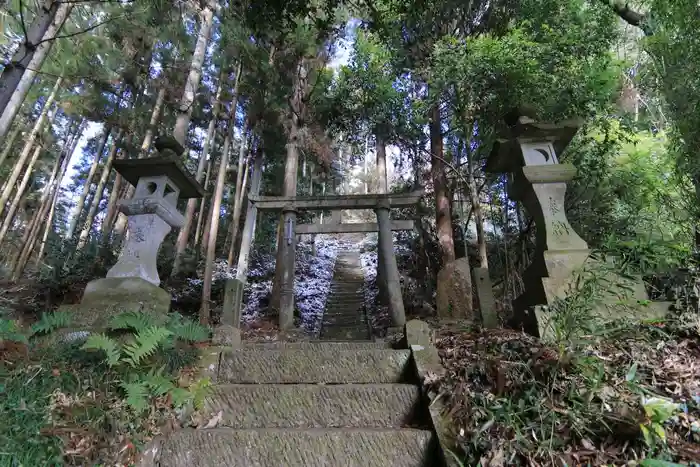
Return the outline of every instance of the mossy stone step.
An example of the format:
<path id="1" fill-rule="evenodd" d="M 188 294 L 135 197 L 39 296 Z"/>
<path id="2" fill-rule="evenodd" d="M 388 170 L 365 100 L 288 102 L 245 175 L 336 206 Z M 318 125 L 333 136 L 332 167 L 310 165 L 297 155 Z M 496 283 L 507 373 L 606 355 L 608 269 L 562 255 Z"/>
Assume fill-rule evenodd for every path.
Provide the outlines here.
<path id="1" fill-rule="evenodd" d="M 323 383 L 330 384 L 353 383 L 397 383 L 404 382 L 405 371 L 410 357 L 410 350 L 376 349 L 348 349 L 326 348 L 321 351 L 309 348 L 291 349 L 253 349 L 245 348 L 222 352 L 218 372 L 218 382 L 253 384 L 294 383 Z M 363 339 L 358 333 L 345 340 Z M 369 339 L 368 329 L 363 338 Z"/>
<path id="2" fill-rule="evenodd" d="M 364 330 L 367 330 L 368 323 L 363 317 L 359 316 L 354 316 L 351 315 L 347 316 L 324 316 L 323 322 L 323 326 L 342 327 L 353 327 L 360 328 L 364 327 Z"/>
<path id="3" fill-rule="evenodd" d="M 249 467 L 418 467 L 433 465 L 429 459 L 431 443 L 433 435 L 431 431 L 412 429 L 313 429 L 307 430 L 285 429 L 260 429 L 240 430 L 217 428 L 209 430 L 182 430 L 174 433 L 154 447 L 155 460 L 146 467 L 222 467 L 226 466 Z"/>
<path id="4" fill-rule="evenodd" d="M 295 342 L 276 341 L 272 342 L 243 342 L 244 348 L 251 349 L 304 349 L 313 350 L 317 352 L 322 352 L 327 349 L 383 349 L 392 348 L 390 343 L 365 340 L 341 341 L 342 340 L 330 341 L 325 341 L 313 340 L 315 341 Z"/>
<path id="5" fill-rule="evenodd" d="M 370 336 L 369 326 L 365 324 L 361 326 L 338 326 L 330 325 L 322 329 L 321 339 L 328 340 L 346 339 L 350 340 L 357 339 L 366 339 Z"/>
<path id="6" fill-rule="evenodd" d="M 414 414 L 420 401 L 420 392 L 417 385 L 403 384 L 355 384 L 333 385 L 303 384 L 226 384 L 213 387 L 212 392 L 205 402 L 205 410 L 208 415 L 222 412 L 222 419 L 218 426 L 233 428 L 340 428 L 347 427 L 402 428 L 414 420 Z"/>

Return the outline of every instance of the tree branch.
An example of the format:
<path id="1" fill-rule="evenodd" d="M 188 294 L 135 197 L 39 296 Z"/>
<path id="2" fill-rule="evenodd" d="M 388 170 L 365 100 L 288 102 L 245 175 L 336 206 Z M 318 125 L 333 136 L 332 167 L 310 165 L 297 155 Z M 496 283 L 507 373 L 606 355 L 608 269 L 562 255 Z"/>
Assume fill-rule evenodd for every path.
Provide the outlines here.
<path id="1" fill-rule="evenodd" d="M 34 45 L 29 43 L 29 40 L 27 31 L 23 12 L 24 8 L 23 0 L 19 0 L 19 11 L 21 27 L 23 32 L 25 45 L 28 49 L 30 47 L 34 47 Z"/>
<path id="2" fill-rule="evenodd" d="M 64 38 L 69 38 L 84 34 L 116 19 L 115 17 L 111 17 L 106 20 L 98 23 L 83 30 L 78 31 L 74 33 L 59 35 L 39 41 L 36 45 L 37 46 L 45 42 L 56 40 Z"/>
<path id="3" fill-rule="evenodd" d="M 600 0 L 609 6 L 619 17 L 630 25 L 638 27 L 648 36 L 653 35 L 653 31 L 647 21 L 647 15 L 643 14 L 631 9 L 626 1 L 620 0 Z"/>

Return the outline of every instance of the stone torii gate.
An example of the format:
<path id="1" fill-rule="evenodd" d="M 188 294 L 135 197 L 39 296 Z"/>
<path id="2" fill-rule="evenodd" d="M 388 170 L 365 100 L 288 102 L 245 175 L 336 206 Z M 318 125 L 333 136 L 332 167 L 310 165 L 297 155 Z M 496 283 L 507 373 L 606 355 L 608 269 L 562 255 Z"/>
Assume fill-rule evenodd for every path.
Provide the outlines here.
<path id="1" fill-rule="evenodd" d="M 293 326 L 294 305 L 294 270 L 296 243 L 296 238 L 298 234 L 379 232 L 378 262 L 383 273 L 381 279 L 384 283 L 382 289 L 386 290 L 393 326 L 399 327 L 405 325 L 405 314 L 401 291 L 400 278 L 393 248 L 392 230 L 405 230 L 414 229 L 413 221 L 391 221 L 390 208 L 410 207 L 417 204 L 423 195 L 423 191 L 415 191 L 411 193 L 401 194 L 330 195 L 324 196 L 302 197 L 251 196 L 247 199 L 260 211 L 282 211 L 285 221 L 283 236 L 283 244 L 279 247 L 285 249 L 283 260 L 276 265 L 280 284 L 279 322 L 281 329 L 287 329 Z M 348 210 L 353 209 L 374 209 L 377 216 L 377 223 L 355 224 L 308 224 L 296 225 L 296 215 L 297 211 Z"/>

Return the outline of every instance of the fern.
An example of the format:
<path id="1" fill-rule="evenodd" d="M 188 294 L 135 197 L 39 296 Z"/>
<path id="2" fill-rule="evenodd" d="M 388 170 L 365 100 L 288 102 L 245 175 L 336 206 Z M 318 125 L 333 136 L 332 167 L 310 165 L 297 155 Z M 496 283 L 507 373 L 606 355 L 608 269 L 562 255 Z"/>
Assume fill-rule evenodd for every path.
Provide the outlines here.
<path id="1" fill-rule="evenodd" d="M 172 401 L 173 406 L 177 408 L 181 407 L 186 404 L 193 399 L 193 395 L 191 391 L 183 388 L 176 388 L 178 387 L 172 389 L 169 393 Z"/>
<path id="2" fill-rule="evenodd" d="M 169 328 L 173 333 L 175 338 L 189 342 L 200 342 L 208 340 L 210 336 L 210 333 L 208 328 L 200 324 L 193 321 L 189 321 L 187 322 L 183 322 Z"/>
<path id="3" fill-rule="evenodd" d="M 52 313 L 43 313 L 41 319 L 31 327 L 32 334 L 44 334 L 49 333 L 61 328 L 65 328 L 69 327 L 72 321 L 71 315 L 67 312 L 54 312 Z"/>
<path id="4" fill-rule="evenodd" d="M 142 381 L 128 383 L 123 381 L 120 385 L 126 394 L 126 402 L 132 409 L 138 413 L 143 412 L 148 407 L 149 397 L 148 385 Z"/>
<path id="5" fill-rule="evenodd" d="M 128 311 L 115 315 L 110 321 L 108 328 L 112 330 L 132 330 L 136 332 L 139 332 L 147 328 L 155 326 L 158 324 L 154 316 L 150 314 L 136 311 Z"/>
<path id="6" fill-rule="evenodd" d="M 171 378 L 163 374 L 164 368 L 162 368 L 152 369 L 148 374 L 144 376 L 142 380 L 148 387 L 154 396 L 163 396 L 176 388 Z"/>
<path id="7" fill-rule="evenodd" d="M 139 366 L 142 360 L 154 354 L 158 347 L 172 335 L 172 332 L 162 327 L 152 326 L 142 330 L 135 335 L 133 342 L 125 344 L 123 350 L 126 355 L 125 362 L 134 367 Z"/>
<path id="8" fill-rule="evenodd" d="M 204 407 L 204 403 L 206 398 L 209 394 L 211 389 L 211 380 L 209 377 L 205 377 L 194 382 L 190 387 L 190 391 L 192 395 L 195 408 L 198 410 L 202 410 Z"/>
<path id="9" fill-rule="evenodd" d="M 8 340 L 14 342 L 26 344 L 28 343 L 28 337 L 24 334 L 15 320 L 4 319 L 0 319 L 0 341 L 4 340 Z"/>
<path id="10" fill-rule="evenodd" d="M 91 334 L 85 343 L 81 348 L 87 350 L 100 350 L 105 352 L 106 356 L 105 361 L 109 367 L 113 367 L 120 363 L 121 353 L 118 343 L 113 339 L 103 334 Z"/>

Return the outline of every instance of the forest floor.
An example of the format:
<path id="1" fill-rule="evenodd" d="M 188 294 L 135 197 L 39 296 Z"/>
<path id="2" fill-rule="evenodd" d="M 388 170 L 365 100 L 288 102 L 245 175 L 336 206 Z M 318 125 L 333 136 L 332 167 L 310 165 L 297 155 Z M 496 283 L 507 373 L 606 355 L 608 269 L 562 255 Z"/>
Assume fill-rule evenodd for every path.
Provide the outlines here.
<path id="1" fill-rule="evenodd" d="M 436 330 L 434 340 L 447 372 L 443 378 L 429 380 L 431 391 L 446 403 L 466 465 L 489 467 L 513 466 L 636 465 L 651 467 L 689 465 L 700 460 L 700 324 L 671 322 L 651 325 L 625 324 L 568 342 L 549 344 L 519 332 L 502 330 L 480 332 L 463 323 L 443 323 L 427 319 Z M 168 395 L 153 397 L 143 413 L 131 411 L 122 384 L 125 375 L 101 363 L 99 357 L 70 345 L 48 348 L 0 345 L 0 467 L 70 465 L 129 466 L 151 437 L 187 426 L 205 426 L 209 421 L 196 412 L 175 409 Z M 296 292 L 299 311 L 297 331 L 280 333 L 274 321 L 259 312 L 267 306 L 275 258 L 263 255 L 253 260 L 243 323 L 244 339 L 255 341 L 314 339 L 329 288 L 337 248 L 348 245 L 325 239 L 315 245 L 301 245 Z M 195 365 L 192 349 L 186 349 L 169 360 L 177 387 L 191 387 Z M 376 254 L 369 245 L 361 246 L 366 276 L 367 303 L 374 302 Z M 385 308 L 369 308 L 374 334 L 381 337 L 389 322 Z M 197 281 L 193 281 L 182 295 L 197 294 Z M 216 273 L 225 278 L 232 273 L 222 268 Z"/>
<path id="2" fill-rule="evenodd" d="M 520 332 L 503 329 L 480 332 L 454 325 L 437 326 L 435 342 L 447 374 L 430 382 L 431 391 L 444 401 L 465 457 L 464 465 L 495 467 L 510 465 L 555 466 L 593 465 L 637 465 L 651 467 L 690 465 L 700 462 L 700 322 L 689 323 L 670 323 L 651 325 L 628 324 L 602 330 L 598 335 L 583 336 L 578 345 L 552 345 Z"/>

